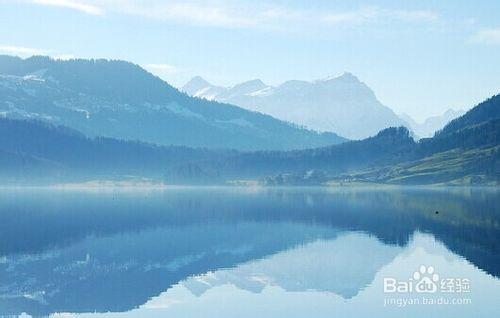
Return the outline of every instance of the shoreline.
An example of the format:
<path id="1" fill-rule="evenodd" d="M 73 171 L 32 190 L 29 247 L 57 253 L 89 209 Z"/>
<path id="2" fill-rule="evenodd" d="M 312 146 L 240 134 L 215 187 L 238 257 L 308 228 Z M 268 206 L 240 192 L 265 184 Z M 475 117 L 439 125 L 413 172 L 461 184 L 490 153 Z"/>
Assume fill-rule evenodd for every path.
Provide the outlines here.
<path id="1" fill-rule="evenodd" d="M 97 182 L 69 183 L 47 184 L 23 184 L 0 184 L 0 190 L 19 190 L 28 189 L 37 190 L 80 191 L 104 191 L 109 190 L 132 191 L 159 191 L 170 190 L 193 189 L 298 189 L 319 189 L 330 190 L 353 189 L 395 190 L 400 189 L 480 189 L 500 190 L 500 185 L 487 185 L 437 184 L 418 185 L 416 184 L 392 184 L 363 182 L 347 183 L 333 183 L 318 185 L 268 185 L 255 183 L 249 184 L 238 183 L 238 184 L 174 184 L 139 182 L 124 182 L 101 181 Z"/>

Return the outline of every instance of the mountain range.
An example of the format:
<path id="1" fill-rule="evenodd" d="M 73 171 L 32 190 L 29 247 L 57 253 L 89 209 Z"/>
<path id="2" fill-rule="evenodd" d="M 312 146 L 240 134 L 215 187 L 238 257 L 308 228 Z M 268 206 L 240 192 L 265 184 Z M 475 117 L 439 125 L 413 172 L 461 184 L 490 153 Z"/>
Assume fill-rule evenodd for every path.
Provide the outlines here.
<path id="1" fill-rule="evenodd" d="M 246 110 L 232 105 L 186 95 L 133 63 L 104 60 L 56 60 L 46 57 L 18 58 L 0 55 L 0 180 L 3 184 L 56 183 L 102 180 L 145 179 L 172 184 L 224 184 L 250 181 L 268 185 L 304 185 L 355 182 L 414 184 L 497 184 L 500 180 L 499 146 L 500 124 L 500 95 L 491 97 L 437 131 L 433 137 L 415 141 L 412 132 L 401 125 L 385 128 L 364 139 L 349 141 L 332 133 L 317 133 L 257 112 Z M 376 100 L 370 89 L 349 73 L 340 77 L 311 83 L 309 93 L 299 96 L 305 82 L 296 82 L 294 95 L 304 103 L 308 100 L 305 96 L 314 91 L 325 98 L 333 91 L 346 100 Z M 265 88 L 261 81 L 251 81 L 234 87 L 222 93 L 228 99 L 244 96 L 260 96 L 247 93 L 258 91 L 272 99 L 295 85 L 290 81 L 277 88 Z M 353 130 L 366 128 L 358 117 L 359 123 L 351 125 Z M 190 89 L 196 90 L 196 81 L 190 81 Z M 381 105 L 374 107 L 369 108 L 391 110 Z M 353 86 L 360 90 L 353 97 Z"/>
<path id="2" fill-rule="evenodd" d="M 256 111 L 315 130 L 323 132 L 334 132 L 350 139 L 363 139 L 374 135 L 384 128 L 396 126 L 410 126 L 407 122 L 399 117 L 388 107 L 380 103 L 371 89 L 351 73 L 345 73 L 340 76 L 313 81 L 289 80 L 277 86 L 267 85 L 258 79 L 245 82 L 228 88 L 211 84 L 199 76 L 195 77 L 183 86 L 181 90 L 192 96 L 236 105 L 251 110 Z"/>
<path id="3" fill-rule="evenodd" d="M 463 110 L 457 110 L 449 109 L 440 115 L 429 117 L 425 121 L 421 122 L 416 122 L 413 118 L 408 115 L 404 114 L 398 115 L 409 124 L 408 128 L 412 130 L 416 136 L 423 138 L 432 137 L 434 133 L 435 133 L 444 127 L 448 123 L 452 120 L 459 117 L 465 113 Z"/>
<path id="4" fill-rule="evenodd" d="M 132 178 L 147 178 L 172 184 L 222 184 L 239 180 L 253 180 L 270 185 L 299 185 L 354 182 L 409 184 L 497 184 L 500 180 L 500 95 L 496 95 L 473 108 L 462 116 L 452 121 L 431 138 L 424 138 L 416 142 L 406 127 L 394 127 L 383 130 L 375 136 L 358 141 L 351 141 L 336 145 L 311 149 L 287 151 L 246 151 L 205 149 L 175 146 L 162 146 L 134 141 L 126 141 L 104 137 L 88 137 L 67 127 L 58 127 L 39 121 L 0 119 L 0 177 L 4 183 L 29 183 L 34 181 L 45 183 Z"/>
<path id="5" fill-rule="evenodd" d="M 347 140 L 333 133 L 319 133 L 298 127 L 264 114 L 246 110 L 232 105 L 190 97 L 136 65 L 128 62 L 108 60 L 55 60 L 48 57 L 37 56 L 25 59 L 9 56 L 0 56 L 0 116 L 17 119 L 37 119 L 56 125 L 63 125 L 77 130 L 91 137 L 101 136 L 129 140 L 137 140 L 164 145 L 176 145 L 212 148 L 230 148 L 244 150 L 257 150 L 274 149 L 279 150 L 309 148 L 334 144 Z"/>

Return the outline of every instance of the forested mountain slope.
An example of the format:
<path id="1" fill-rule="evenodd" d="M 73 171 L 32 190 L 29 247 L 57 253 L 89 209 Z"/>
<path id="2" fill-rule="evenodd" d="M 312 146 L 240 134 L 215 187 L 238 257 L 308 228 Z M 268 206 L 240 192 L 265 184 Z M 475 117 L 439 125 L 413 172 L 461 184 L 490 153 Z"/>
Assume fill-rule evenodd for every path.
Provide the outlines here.
<path id="1" fill-rule="evenodd" d="M 136 65 L 128 62 L 109 60 L 85 60 L 81 59 L 64 61 L 38 56 L 25 59 L 8 56 L 0 56 L 0 116 L 18 119 L 38 119 L 57 125 L 62 125 L 76 129 L 91 137 L 102 136 L 128 140 L 137 140 L 164 145 L 178 145 L 194 147 L 227 148 L 246 150 L 276 149 L 274 150 L 299 149 L 329 145 L 346 141 L 334 133 L 319 133 L 301 128 L 260 113 L 250 111 L 231 105 L 191 97 L 183 93 Z"/>

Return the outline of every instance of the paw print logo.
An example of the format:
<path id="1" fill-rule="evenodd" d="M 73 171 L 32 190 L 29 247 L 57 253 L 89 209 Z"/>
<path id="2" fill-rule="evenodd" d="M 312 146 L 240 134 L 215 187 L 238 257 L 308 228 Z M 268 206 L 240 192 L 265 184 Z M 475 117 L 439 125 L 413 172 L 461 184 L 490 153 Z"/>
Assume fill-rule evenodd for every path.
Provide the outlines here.
<path id="1" fill-rule="evenodd" d="M 413 278 L 416 282 L 415 287 L 415 291 L 419 293 L 432 293 L 436 292 L 438 288 L 436 283 L 439 281 L 439 275 L 435 273 L 434 266 L 429 266 L 421 265 L 418 271 L 414 271 Z"/>

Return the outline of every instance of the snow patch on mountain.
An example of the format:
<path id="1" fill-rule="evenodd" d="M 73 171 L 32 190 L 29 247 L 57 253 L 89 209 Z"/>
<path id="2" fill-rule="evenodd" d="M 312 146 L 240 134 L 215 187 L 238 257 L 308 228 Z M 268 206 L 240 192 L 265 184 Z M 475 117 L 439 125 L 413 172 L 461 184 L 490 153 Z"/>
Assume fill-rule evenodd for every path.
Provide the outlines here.
<path id="1" fill-rule="evenodd" d="M 45 80 L 44 76 L 47 71 L 47 69 L 42 69 L 32 72 L 29 73 L 23 76 L 22 79 L 28 81 L 34 81 L 45 82 Z"/>
<path id="2" fill-rule="evenodd" d="M 266 96 L 272 93 L 272 87 L 266 87 L 259 90 L 248 93 L 245 95 L 252 96 Z"/>
<path id="3" fill-rule="evenodd" d="M 230 124 L 239 126 L 244 127 L 248 127 L 253 128 L 254 126 L 252 123 L 247 120 L 243 118 L 236 118 L 238 119 L 224 120 L 216 120 L 216 122 L 224 124 Z"/>
<path id="4" fill-rule="evenodd" d="M 203 116 L 177 104 L 178 103 L 173 102 L 166 105 L 165 104 L 165 108 L 178 115 L 180 115 L 186 117 L 191 117 L 199 119 L 204 120 Z"/>

